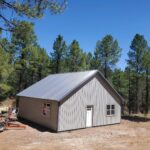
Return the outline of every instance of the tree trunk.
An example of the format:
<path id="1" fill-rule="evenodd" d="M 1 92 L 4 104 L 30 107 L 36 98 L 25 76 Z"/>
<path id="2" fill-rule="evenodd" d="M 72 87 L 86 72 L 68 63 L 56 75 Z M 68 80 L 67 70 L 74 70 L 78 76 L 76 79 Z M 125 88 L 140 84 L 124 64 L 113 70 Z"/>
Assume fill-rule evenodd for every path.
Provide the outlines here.
<path id="1" fill-rule="evenodd" d="M 38 71 L 38 81 L 42 79 L 42 70 L 41 66 L 39 66 Z"/>
<path id="2" fill-rule="evenodd" d="M 56 73 L 59 73 L 60 71 L 60 56 L 58 54 L 56 64 Z"/>
<path id="3" fill-rule="evenodd" d="M 139 113 L 139 95 L 138 97 L 139 93 L 139 76 L 138 78 L 139 74 L 139 69 L 137 65 L 136 74 L 136 88 L 135 86 L 136 90 L 136 98 L 135 109 L 135 113 Z"/>
<path id="4" fill-rule="evenodd" d="M 149 72 L 147 68 L 146 70 L 146 97 L 145 101 L 146 99 L 145 105 L 146 103 L 145 109 L 145 113 L 148 114 L 149 108 L 149 76 L 148 78 L 149 73 L 147 72 Z"/>
<path id="5" fill-rule="evenodd" d="M 18 87 L 19 85 L 18 92 L 20 92 L 22 88 L 22 73 L 20 71 L 19 76 L 19 81 L 18 85 L 19 83 Z"/>
<path id="6" fill-rule="evenodd" d="M 24 65 L 22 61 L 24 59 L 24 55 L 22 51 L 21 57 L 21 61 L 20 59 L 21 65 L 22 70 L 20 70 L 19 77 L 19 84 L 18 82 L 19 86 L 19 90 L 18 88 L 19 92 L 22 90 L 23 86 L 22 84 L 24 72 Z"/>
<path id="7" fill-rule="evenodd" d="M 104 73 L 105 78 L 107 78 L 107 61 L 105 60 Z"/>
<path id="8" fill-rule="evenodd" d="M 131 93 L 130 89 L 131 91 L 130 87 L 131 89 L 130 83 L 131 85 L 130 72 L 129 70 L 129 80 L 128 93 L 129 105 L 128 103 L 129 107 L 128 109 L 129 111 L 129 116 L 131 113 Z"/>
<path id="9" fill-rule="evenodd" d="M 31 84 L 35 83 L 34 82 L 34 71 L 32 71 L 31 76 Z"/>

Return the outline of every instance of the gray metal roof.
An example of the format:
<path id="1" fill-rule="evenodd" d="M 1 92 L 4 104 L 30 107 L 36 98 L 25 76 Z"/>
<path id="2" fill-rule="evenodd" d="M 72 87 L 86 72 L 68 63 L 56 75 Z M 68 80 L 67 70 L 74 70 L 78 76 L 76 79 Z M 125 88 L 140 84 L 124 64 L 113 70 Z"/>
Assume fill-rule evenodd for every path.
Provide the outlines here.
<path id="1" fill-rule="evenodd" d="M 91 70 L 93 71 L 76 72 L 70 73 L 66 73 L 56 74 L 50 75 L 36 83 L 19 93 L 16 95 L 19 96 L 28 97 L 44 99 L 50 100 L 54 100 L 59 101 L 80 85 L 83 83 L 88 79 L 98 72 L 97 70 Z"/>

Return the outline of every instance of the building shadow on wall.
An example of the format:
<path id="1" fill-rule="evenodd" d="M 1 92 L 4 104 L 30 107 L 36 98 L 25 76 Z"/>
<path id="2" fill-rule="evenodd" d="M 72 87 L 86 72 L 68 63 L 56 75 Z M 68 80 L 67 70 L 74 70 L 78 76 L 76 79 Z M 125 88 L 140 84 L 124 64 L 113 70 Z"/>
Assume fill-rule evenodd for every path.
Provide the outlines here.
<path id="1" fill-rule="evenodd" d="M 123 119 L 135 122 L 146 122 L 150 121 L 150 118 L 142 116 L 138 116 L 134 115 L 131 116 L 129 115 L 125 116 L 122 116 L 122 120 Z"/>
<path id="2" fill-rule="evenodd" d="M 31 127 L 41 132 L 48 132 L 55 133 L 57 132 L 46 127 L 43 127 L 43 126 L 36 123 L 30 121 L 22 118 L 18 118 L 18 121 L 21 123 Z"/>

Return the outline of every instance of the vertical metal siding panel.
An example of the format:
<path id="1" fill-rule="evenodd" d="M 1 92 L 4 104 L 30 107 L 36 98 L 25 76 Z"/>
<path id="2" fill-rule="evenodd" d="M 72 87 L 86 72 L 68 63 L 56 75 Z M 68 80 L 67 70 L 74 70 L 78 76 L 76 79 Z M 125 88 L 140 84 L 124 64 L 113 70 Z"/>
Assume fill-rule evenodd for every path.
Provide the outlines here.
<path id="1" fill-rule="evenodd" d="M 99 89 L 102 91 L 99 92 L 101 96 L 101 100 L 100 104 L 101 102 L 100 107 L 100 112 L 101 124 L 99 125 L 104 125 L 105 121 L 104 115 L 105 115 L 104 107 L 105 107 L 104 94 L 102 87 Z"/>
<path id="2" fill-rule="evenodd" d="M 119 123 L 120 121 L 120 106 L 116 101 L 110 94 L 103 86 L 98 80 L 96 77 L 95 77 L 84 86 L 67 100 L 59 107 L 59 120 L 58 131 L 73 130 L 71 129 L 85 128 L 86 122 L 86 106 L 89 105 L 93 105 L 94 109 L 93 116 L 93 126 L 96 126 L 110 124 Z M 115 104 L 116 110 L 116 115 L 112 117 L 107 117 L 106 114 L 106 105 L 108 104 Z"/>
<path id="3" fill-rule="evenodd" d="M 107 124 L 106 110 L 106 104 L 108 103 L 107 96 L 103 87 L 102 91 L 103 99 L 101 100 L 102 102 L 102 106 L 103 114 L 102 119 L 103 117 L 103 125 Z"/>

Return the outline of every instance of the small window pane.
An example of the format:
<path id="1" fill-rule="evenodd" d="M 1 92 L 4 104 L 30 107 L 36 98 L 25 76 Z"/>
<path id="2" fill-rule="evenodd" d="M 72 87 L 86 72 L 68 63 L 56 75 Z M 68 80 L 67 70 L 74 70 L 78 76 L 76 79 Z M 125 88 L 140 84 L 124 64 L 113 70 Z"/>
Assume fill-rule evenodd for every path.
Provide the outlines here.
<path id="1" fill-rule="evenodd" d="M 107 105 L 107 109 L 110 109 L 110 105 Z"/>
<path id="2" fill-rule="evenodd" d="M 115 109 L 115 105 L 111 105 L 111 109 Z"/>
<path id="3" fill-rule="evenodd" d="M 46 104 L 44 104 L 43 107 L 43 115 L 46 115 L 47 111 L 46 110 Z"/>
<path id="4" fill-rule="evenodd" d="M 50 110 L 50 104 L 47 104 L 47 109 Z"/>
<path id="5" fill-rule="evenodd" d="M 47 107 L 50 107 L 50 104 L 47 104 Z"/>
<path id="6" fill-rule="evenodd" d="M 42 112 L 44 116 L 45 115 L 46 116 L 50 111 L 50 104 L 48 103 L 44 103 Z"/>
<path id="7" fill-rule="evenodd" d="M 87 106 L 87 110 L 91 110 L 92 108 L 92 106 Z"/>
<path id="8" fill-rule="evenodd" d="M 111 111 L 112 116 L 113 115 L 115 114 L 115 110 L 113 108 Z"/>
<path id="9" fill-rule="evenodd" d="M 110 115 L 110 110 L 107 110 L 107 115 Z"/>

